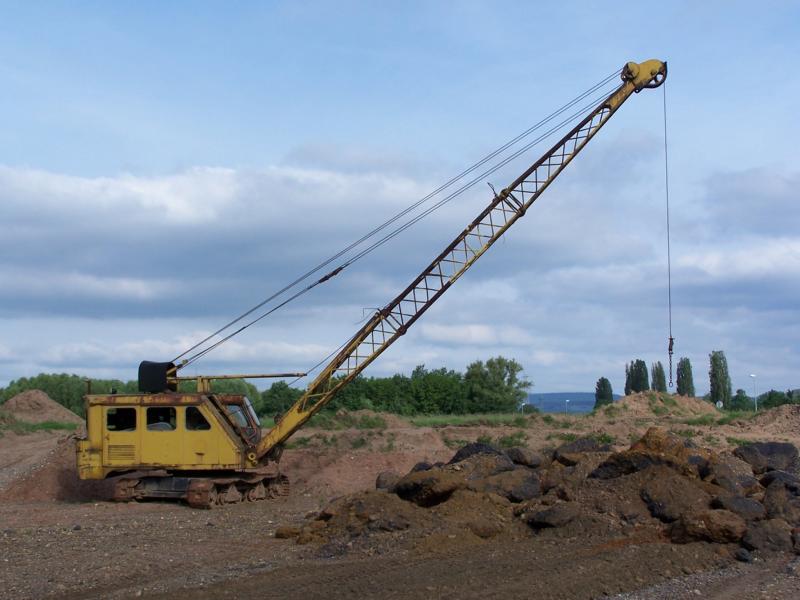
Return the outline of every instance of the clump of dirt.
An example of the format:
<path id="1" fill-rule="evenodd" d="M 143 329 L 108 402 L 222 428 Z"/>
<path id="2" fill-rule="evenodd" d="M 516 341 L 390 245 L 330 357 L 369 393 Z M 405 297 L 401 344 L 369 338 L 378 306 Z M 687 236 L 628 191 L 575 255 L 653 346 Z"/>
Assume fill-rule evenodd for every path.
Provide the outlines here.
<path id="1" fill-rule="evenodd" d="M 658 540 L 681 544 L 700 542 L 718 545 L 722 555 L 748 561 L 751 552 L 768 553 L 779 551 L 800 553 L 800 477 L 794 472 L 772 470 L 761 474 L 767 452 L 786 452 L 788 445 L 759 445 L 756 452 L 733 455 L 702 448 L 661 428 L 653 427 L 629 448 L 617 453 L 589 438 L 571 442 L 536 461 L 523 460 L 525 452 L 503 451 L 484 444 L 468 444 L 447 463 L 421 463 L 402 476 L 384 472 L 377 480 L 377 490 L 353 494 L 336 499 L 300 527 L 284 529 L 282 537 L 295 537 L 299 543 L 319 543 L 325 552 L 345 552 L 366 548 L 372 554 L 395 549 L 405 541 L 431 550 L 495 538 L 517 540 L 533 537 L 561 538 Z M 750 454 L 759 460 L 758 468 L 748 462 Z"/>
<path id="2" fill-rule="evenodd" d="M 31 423 L 53 422 L 81 424 L 83 419 L 68 409 L 52 399 L 44 392 L 40 390 L 27 390 L 16 395 L 2 405 L 3 409 L 19 420 Z"/>
<path id="3" fill-rule="evenodd" d="M 7 487 L 0 492 L 0 501 L 11 502 L 36 501 L 55 501 L 78 502 L 100 499 L 106 500 L 112 497 L 112 480 L 94 481 L 86 481 L 78 479 L 76 463 L 76 440 L 73 435 L 62 437 L 50 451 L 42 456 L 39 461 L 20 476 L 9 483 Z"/>

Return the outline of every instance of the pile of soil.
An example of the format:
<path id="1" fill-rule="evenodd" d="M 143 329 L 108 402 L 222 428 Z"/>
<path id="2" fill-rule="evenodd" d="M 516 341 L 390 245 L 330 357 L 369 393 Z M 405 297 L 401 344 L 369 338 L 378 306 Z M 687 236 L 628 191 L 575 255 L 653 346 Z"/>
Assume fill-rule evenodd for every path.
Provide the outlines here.
<path id="1" fill-rule="evenodd" d="M 71 435 L 61 437 L 49 452 L 41 456 L 39 460 L 24 473 L 11 481 L 5 489 L 0 490 L 0 501 L 6 502 L 51 501 L 80 502 L 95 500 L 110 500 L 113 490 L 111 480 L 95 481 L 85 481 L 78 478 L 76 464 L 76 437 Z"/>
<path id="2" fill-rule="evenodd" d="M 29 390 L 16 395 L 3 404 L 2 408 L 18 420 L 30 423 L 55 422 L 80 424 L 84 422 L 82 418 L 52 399 L 44 392 L 40 390 Z"/>
<path id="3" fill-rule="evenodd" d="M 800 405 L 796 404 L 787 404 L 781 406 L 760 412 L 753 418 L 751 422 L 753 426 L 763 428 L 768 431 L 770 436 L 779 435 L 797 435 L 800 430 Z"/>
<path id="4" fill-rule="evenodd" d="M 322 553 L 337 554 L 361 550 L 373 554 L 393 551 L 405 543 L 431 550 L 496 538 L 512 541 L 533 537 L 560 539 L 613 540 L 711 544 L 718 548 L 718 554 L 748 562 L 753 554 L 800 553 L 800 465 L 797 448 L 787 443 L 758 443 L 742 446 L 732 453 L 701 448 L 661 428 L 653 427 L 639 440 L 624 451 L 613 452 L 594 438 L 580 438 L 544 455 L 520 448 L 503 451 L 481 443 L 467 444 L 446 463 L 420 463 L 404 475 L 386 471 L 378 476 L 375 490 L 339 497 L 298 527 L 281 527 L 278 537 L 294 537 L 300 544 L 320 543 Z"/>
<path id="5" fill-rule="evenodd" d="M 638 417 L 649 417 L 660 412 L 668 413 L 675 416 L 697 417 L 709 414 L 722 416 L 714 405 L 702 399 L 688 396 L 664 394 L 649 391 L 632 394 L 619 399 L 611 405 L 614 412 L 622 412 L 625 416 Z"/>

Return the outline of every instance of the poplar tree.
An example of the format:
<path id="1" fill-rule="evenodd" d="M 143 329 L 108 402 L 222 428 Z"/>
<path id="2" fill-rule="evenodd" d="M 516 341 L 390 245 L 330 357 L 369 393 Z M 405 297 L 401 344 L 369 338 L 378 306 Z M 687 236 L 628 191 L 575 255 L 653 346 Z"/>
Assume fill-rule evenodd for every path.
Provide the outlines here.
<path id="1" fill-rule="evenodd" d="M 604 405 L 613 404 L 613 391 L 609 380 L 604 377 L 600 377 L 596 383 L 595 400 L 594 408 L 597 409 Z"/>
<path id="2" fill-rule="evenodd" d="M 729 375 L 727 361 L 723 351 L 712 351 L 709 356 L 710 360 L 709 376 L 710 388 L 710 399 L 712 403 L 722 402 L 723 408 L 728 409 L 730 405 L 732 393 L 731 388 L 731 381 Z"/>
<path id="3" fill-rule="evenodd" d="M 652 377 L 651 390 L 659 392 L 667 392 L 666 379 L 664 368 L 661 362 L 657 361 L 651 365 L 651 373 Z"/>
<path id="4" fill-rule="evenodd" d="M 681 357 L 677 365 L 677 393 L 680 395 L 693 397 L 696 395 L 693 380 L 692 368 L 690 359 L 686 357 Z"/>

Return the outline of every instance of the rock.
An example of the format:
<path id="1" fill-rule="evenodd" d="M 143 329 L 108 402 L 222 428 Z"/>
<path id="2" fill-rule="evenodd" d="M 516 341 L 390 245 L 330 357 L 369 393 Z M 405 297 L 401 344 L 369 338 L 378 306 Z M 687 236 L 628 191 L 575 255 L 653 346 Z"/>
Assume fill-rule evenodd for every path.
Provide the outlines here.
<path id="1" fill-rule="evenodd" d="M 792 536 L 794 551 L 798 554 L 800 554 L 800 528 L 794 528 L 792 531 Z"/>
<path id="2" fill-rule="evenodd" d="M 467 488 L 473 491 L 495 493 L 506 498 L 512 502 L 517 503 L 535 498 L 541 495 L 542 491 L 539 475 L 525 468 L 519 468 L 512 471 L 506 471 L 487 478 L 469 482 Z"/>
<path id="3" fill-rule="evenodd" d="M 670 530 L 671 541 L 678 543 L 687 543 L 695 541 L 706 541 L 716 543 L 730 543 L 740 541 L 747 530 L 747 524 L 740 516 L 726 510 L 705 510 L 683 514 L 678 520 L 674 522 Z"/>
<path id="4" fill-rule="evenodd" d="M 415 503 L 420 506 L 433 506 L 447 500 L 454 491 L 470 486 L 477 489 L 483 489 L 487 484 L 481 482 L 503 472 L 515 470 L 515 466 L 504 453 L 490 453 L 476 452 L 457 462 L 452 462 L 439 468 L 432 467 L 426 470 L 413 471 L 398 480 L 393 491 L 401 498 Z"/>
<path id="5" fill-rule="evenodd" d="M 299 536 L 301 532 L 301 528 L 294 526 L 279 526 L 275 531 L 274 537 L 278 539 L 285 539 L 294 538 Z"/>
<path id="6" fill-rule="evenodd" d="M 734 455 L 751 465 L 754 473 L 759 474 L 774 470 L 778 470 L 797 473 L 800 462 L 798 455 L 798 449 L 790 443 L 776 442 L 757 442 L 740 446 L 734 450 Z"/>
<path id="7" fill-rule="evenodd" d="M 460 474 L 437 469 L 433 470 L 412 472 L 398 480 L 395 486 L 395 493 L 404 500 L 410 501 L 420 506 L 429 507 L 446 501 L 454 491 L 466 485 L 464 479 Z"/>
<path id="8" fill-rule="evenodd" d="M 500 450 L 491 445 L 478 442 L 469 443 L 458 450 L 448 464 L 452 464 L 457 463 L 477 454 L 500 455 L 504 455 L 504 453 Z"/>
<path id="9" fill-rule="evenodd" d="M 730 453 L 723 453 L 719 455 L 718 460 L 710 463 L 708 469 L 707 480 L 725 489 L 735 495 L 746 496 L 756 493 L 760 491 L 759 483 L 754 476 L 750 465 Z"/>
<path id="10" fill-rule="evenodd" d="M 602 463 L 589 476 L 593 478 L 610 479 L 640 471 L 652 466 L 661 465 L 667 466 L 683 474 L 701 478 L 706 475 L 710 464 L 719 461 L 716 453 L 708 450 L 695 448 L 676 435 L 662 428 L 651 427 L 644 436 L 627 450 L 615 453 Z"/>
<path id="11" fill-rule="evenodd" d="M 640 493 L 642 500 L 647 504 L 652 516 L 666 522 L 672 522 L 677 520 L 684 514 L 706 509 L 710 505 L 711 496 L 687 478 L 679 475 L 669 468 L 662 466 L 652 467 L 650 477 L 643 486 Z"/>
<path id="12" fill-rule="evenodd" d="M 375 484 L 376 489 L 383 490 L 390 492 L 394 492 L 396 485 L 400 478 L 400 476 L 397 472 L 390 470 L 381 472 L 377 477 Z"/>
<path id="13" fill-rule="evenodd" d="M 761 485 L 766 488 L 774 481 L 779 481 L 785 484 L 787 488 L 795 494 L 800 494 L 800 479 L 793 474 L 778 470 L 769 471 L 761 477 L 760 482 Z"/>
<path id="14" fill-rule="evenodd" d="M 416 472 L 427 471 L 433 468 L 432 464 L 426 461 L 422 461 L 417 463 L 412 467 L 411 472 Z"/>
<path id="15" fill-rule="evenodd" d="M 734 558 L 738 561 L 748 563 L 752 562 L 752 556 L 749 551 L 744 548 L 739 547 L 734 554 Z"/>
<path id="16" fill-rule="evenodd" d="M 797 487 L 791 484 L 788 485 L 779 479 L 774 479 L 767 488 L 764 499 L 764 505 L 768 518 L 772 519 L 779 518 L 784 520 L 793 526 L 800 526 L 800 496 L 796 495 L 793 491 Z"/>
<path id="17" fill-rule="evenodd" d="M 715 498 L 712 502 L 712 508 L 724 509 L 733 512 L 748 521 L 762 519 L 767 515 L 764 506 L 755 500 L 736 495 L 723 495 Z"/>
<path id="18" fill-rule="evenodd" d="M 504 454 L 491 455 L 481 454 L 477 454 L 454 465 L 447 465 L 446 469 L 460 468 L 467 480 L 472 481 L 487 478 L 502 472 L 515 470 L 515 464 Z"/>
<path id="19" fill-rule="evenodd" d="M 527 448 L 515 447 L 506 450 L 506 454 L 513 463 L 532 468 L 538 468 L 543 464 L 544 460 L 543 456 Z"/>
<path id="20" fill-rule="evenodd" d="M 611 446 L 607 444 L 600 444 L 594 437 L 585 437 L 564 444 L 560 446 L 555 450 L 554 455 L 555 460 L 566 466 L 573 466 L 582 461 L 586 453 L 601 452 L 607 452 L 611 451 Z"/>
<path id="21" fill-rule="evenodd" d="M 581 508 L 579 504 L 575 502 L 563 502 L 541 511 L 536 512 L 529 516 L 526 521 L 534 529 L 553 527 L 562 527 L 577 518 L 581 512 Z"/>
<path id="22" fill-rule="evenodd" d="M 502 532 L 502 527 L 495 523 L 487 519 L 481 517 L 477 517 L 467 523 L 468 529 L 477 536 L 486 539 L 491 538 Z"/>
<path id="23" fill-rule="evenodd" d="M 774 551 L 792 551 L 793 545 L 791 534 L 792 529 L 786 522 L 781 519 L 768 519 L 770 520 L 755 521 L 750 524 L 742 540 L 742 544 L 749 550 Z"/>

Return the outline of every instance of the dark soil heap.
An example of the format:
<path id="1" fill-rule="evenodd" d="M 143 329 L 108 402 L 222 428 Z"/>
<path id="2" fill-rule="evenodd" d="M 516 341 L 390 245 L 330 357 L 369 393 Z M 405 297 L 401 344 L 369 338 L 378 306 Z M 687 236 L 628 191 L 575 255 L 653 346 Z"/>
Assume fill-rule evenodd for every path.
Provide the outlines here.
<path id="1" fill-rule="evenodd" d="M 470 444 L 460 449 L 447 464 L 419 464 L 403 476 L 387 471 L 378 477 L 375 490 L 339 497 L 300 527 L 283 527 L 276 532 L 277 537 L 295 537 L 299 543 L 320 543 L 324 552 L 336 553 L 362 548 L 379 553 L 397 548 L 403 541 L 432 550 L 504 535 L 511 539 L 533 537 L 611 540 L 624 544 L 632 541 L 717 544 L 722 554 L 749 562 L 752 553 L 800 552 L 800 478 L 797 447 L 783 443 L 759 443 L 742 446 L 733 453 L 719 453 L 699 447 L 660 428 L 651 428 L 641 439 L 624 451 L 614 452 L 590 438 L 577 440 L 542 455 L 520 447 L 503 452 L 485 444 Z"/>

